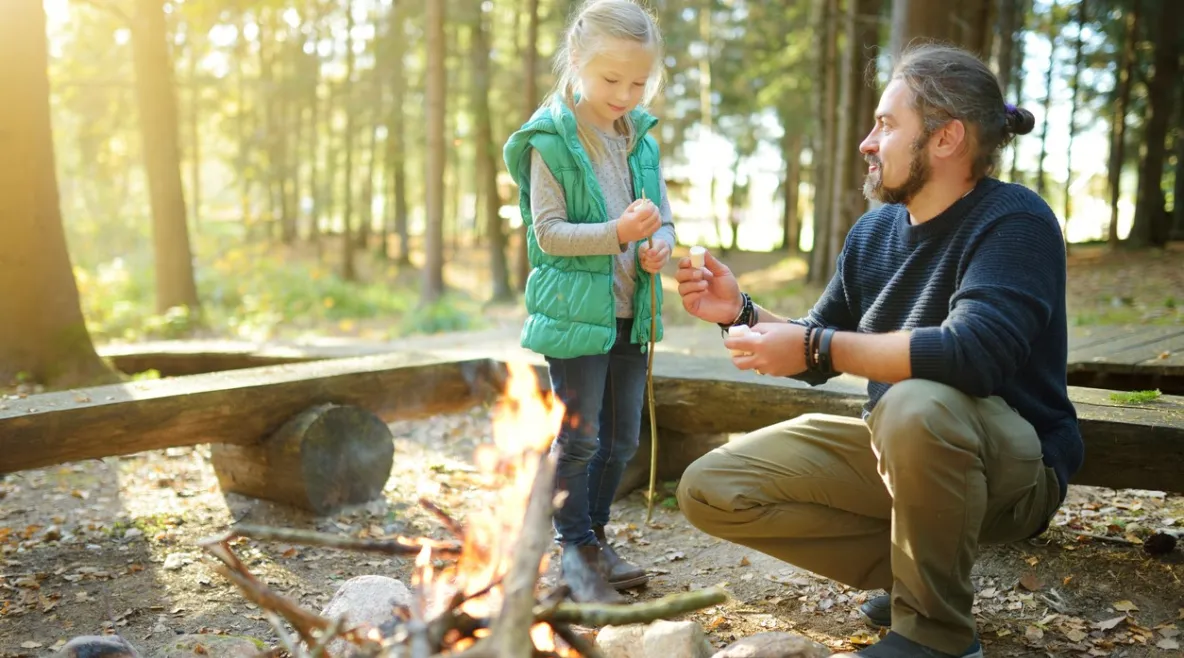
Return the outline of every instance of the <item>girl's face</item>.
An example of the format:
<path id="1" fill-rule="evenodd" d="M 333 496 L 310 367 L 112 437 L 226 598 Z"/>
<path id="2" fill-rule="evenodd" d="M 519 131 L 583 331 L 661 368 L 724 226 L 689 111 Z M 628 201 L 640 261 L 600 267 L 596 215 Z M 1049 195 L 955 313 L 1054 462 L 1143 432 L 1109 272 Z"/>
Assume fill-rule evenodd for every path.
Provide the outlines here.
<path id="1" fill-rule="evenodd" d="M 594 56 L 588 62 L 577 62 L 582 89 L 580 105 L 585 106 L 588 119 L 603 130 L 611 130 L 613 123 L 634 109 L 641 101 L 655 62 L 654 54 L 641 43 L 618 39 L 608 39 Z"/>

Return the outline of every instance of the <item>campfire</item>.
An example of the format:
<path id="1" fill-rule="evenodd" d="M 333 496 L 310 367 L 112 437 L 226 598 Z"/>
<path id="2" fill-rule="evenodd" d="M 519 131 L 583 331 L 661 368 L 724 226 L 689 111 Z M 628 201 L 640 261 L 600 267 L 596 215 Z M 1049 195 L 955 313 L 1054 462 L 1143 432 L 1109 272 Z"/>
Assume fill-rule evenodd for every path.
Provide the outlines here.
<path id="1" fill-rule="evenodd" d="M 599 656 L 596 646 L 575 631 L 572 626 L 598 626 L 648 622 L 721 603 L 727 598 L 721 589 L 710 588 L 636 604 L 579 604 L 568 601 L 568 588 L 562 583 L 547 591 L 540 591 L 539 576 L 545 572 L 551 514 L 562 501 L 551 491 L 556 461 L 549 448 L 560 427 L 564 405 L 548 392 L 542 392 L 531 365 L 510 363 L 506 383 L 493 414 L 493 443 L 479 446 L 473 460 L 483 482 L 499 501 L 491 514 L 475 515 L 462 525 L 425 498 L 419 501 L 454 538 L 449 541 L 406 537 L 378 540 L 353 538 L 318 532 L 240 525 L 225 534 L 202 542 L 203 549 L 217 561 L 213 567 L 263 610 L 288 654 L 297 658 L 360 656 L 426 658 L 439 655 L 473 656 Z M 395 611 L 395 621 L 380 628 L 367 625 L 352 626 L 347 618 L 328 619 L 271 590 L 251 574 L 232 549 L 243 538 L 284 541 L 414 558 L 411 605 Z M 349 654 L 329 653 L 329 645 L 343 639 L 352 648 Z M 296 637 L 289 637 L 282 620 L 294 629 Z M 432 565 L 439 560 L 448 563 L 438 570 Z"/>

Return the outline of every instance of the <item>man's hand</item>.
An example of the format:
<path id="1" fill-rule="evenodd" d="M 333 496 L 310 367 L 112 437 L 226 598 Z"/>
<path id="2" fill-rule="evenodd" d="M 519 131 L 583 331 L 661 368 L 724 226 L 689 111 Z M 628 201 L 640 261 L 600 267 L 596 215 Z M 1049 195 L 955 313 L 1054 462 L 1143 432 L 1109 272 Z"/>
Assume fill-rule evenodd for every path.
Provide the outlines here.
<path id="1" fill-rule="evenodd" d="M 640 252 L 641 266 L 646 272 L 653 273 L 657 273 L 668 262 L 671 255 L 671 248 L 664 240 L 658 239 L 654 239 L 652 248 L 647 245 L 639 245 Z"/>
<path id="2" fill-rule="evenodd" d="M 646 199 L 638 199 L 629 205 L 618 219 L 616 228 L 619 243 L 626 244 L 650 237 L 660 228 L 661 218 L 657 206 Z"/>
<path id="3" fill-rule="evenodd" d="M 738 354 L 732 357 L 733 365 L 742 370 L 755 370 L 760 374 L 785 377 L 799 374 L 807 370 L 804 347 L 804 335 L 806 328 L 800 325 L 786 322 L 779 323 L 759 323 L 751 327 L 752 333 L 745 335 L 725 338 L 724 345 L 729 349 L 738 350 Z"/>
<path id="4" fill-rule="evenodd" d="M 679 284 L 678 290 L 685 310 L 692 315 L 703 320 L 718 323 L 731 323 L 741 311 L 742 300 L 740 288 L 732 272 L 708 251 L 705 255 L 705 268 L 693 268 L 689 257 L 681 258 L 675 277 Z"/>

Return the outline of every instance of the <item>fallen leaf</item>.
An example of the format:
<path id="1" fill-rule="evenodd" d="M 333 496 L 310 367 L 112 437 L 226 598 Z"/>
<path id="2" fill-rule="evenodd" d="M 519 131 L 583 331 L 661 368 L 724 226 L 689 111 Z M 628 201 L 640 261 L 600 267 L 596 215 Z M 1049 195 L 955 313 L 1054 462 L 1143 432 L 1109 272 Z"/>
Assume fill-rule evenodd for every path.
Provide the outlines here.
<path id="1" fill-rule="evenodd" d="M 1157 642 L 1155 646 L 1161 649 L 1179 649 L 1180 645 L 1178 641 L 1174 639 L 1170 638 L 1165 638 Z"/>
<path id="2" fill-rule="evenodd" d="M 740 560 L 739 566 L 744 567 L 750 566 L 751 562 L 749 561 L 747 557 L 742 557 L 741 562 Z"/>
<path id="3" fill-rule="evenodd" d="M 681 551 L 672 551 L 674 552 L 667 553 L 665 557 L 669 561 L 674 561 L 678 560 L 685 559 L 685 553 Z"/>
<path id="4" fill-rule="evenodd" d="M 1113 629 L 1126 619 L 1125 615 L 1095 623 L 1095 627 L 1101 630 L 1109 630 Z"/>
<path id="5" fill-rule="evenodd" d="M 1029 572 L 1022 577 L 1019 582 L 1021 586 L 1030 591 L 1036 591 L 1042 588 L 1043 584 L 1037 576 L 1033 573 Z"/>
<path id="6" fill-rule="evenodd" d="M 1114 609 L 1121 612 L 1125 612 L 1138 611 L 1138 607 L 1132 602 L 1128 600 L 1122 600 L 1113 604 Z"/>
<path id="7" fill-rule="evenodd" d="M 40 648 L 43 646 L 41 643 L 34 641 L 26 641 L 21 644 L 21 648 L 31 649 Z"/>
<path id="8" fill-rule="evenodd" d="M 1078 629 L 1072 629 L 1065 634 L 1067 638 L 1071 641 L 1075 643 L 1081 642 L 1089 636 L 1085 631 Z"/>
<path id="9" fill-rule="evenodd" d="M 1025 639 L 1031 642 L 1037 642 L 1043 638 L 1044 632 L 1037 626 L 1029 625 L 1025 631 Z"/>

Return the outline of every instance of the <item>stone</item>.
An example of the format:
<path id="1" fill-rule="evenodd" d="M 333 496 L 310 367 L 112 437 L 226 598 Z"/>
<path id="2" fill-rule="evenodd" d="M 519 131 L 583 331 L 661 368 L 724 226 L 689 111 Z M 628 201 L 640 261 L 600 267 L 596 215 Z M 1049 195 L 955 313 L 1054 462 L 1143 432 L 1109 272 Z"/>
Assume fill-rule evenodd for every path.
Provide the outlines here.
<path id="1" fill-rule="evenodd" d="M 740 639 L 714 654 L 713 658 L 826 658 L 832 655 L 826 647 L 803 636 L 782 632 L 766 632 Z"/>
<path id="2" fill-rule="evenodd" d="M 74 638 L 62 647 L 59 655 L 69 658 L 140 658 L 141 656 L 132 645 L 123 638 L 117 635 L 105 635 L 103 636 L 81 636 Z"/>
<path id="3" fill-rule="evenodd" d="M 254 658 L 260 653 L 268 649 L 267 644 L 258 639 L 242 636 L 203 634 L 181 635 L 164 645 L 153 657 L 155 658 Z"/>
<path id="4" fill-rule="evenodd" d="M 601 630 L 595 640 L 606 658 L 710 658 L 713 650 L 703 630 L 697 623 L 689 621 L 670 621 L 660 620 L 647 625 L 607 626 Z"/>
<path id="5" fill-rule="evenodd" d="M 377 575 L 365 575 L 352 578 L 341 585 L 321 613 L 325 617 L 334 618 L 343 614 L 346 616 L 345 629 L 365 625 L 377 628 L 396 619 L 395 608 L 411 606 L 412 595 L 406 586 L 398 579 Z M 345 655 L 350 645 L 343 640 L 338 639 L 329 645 L 329 653 L 333 655 Z"/>

